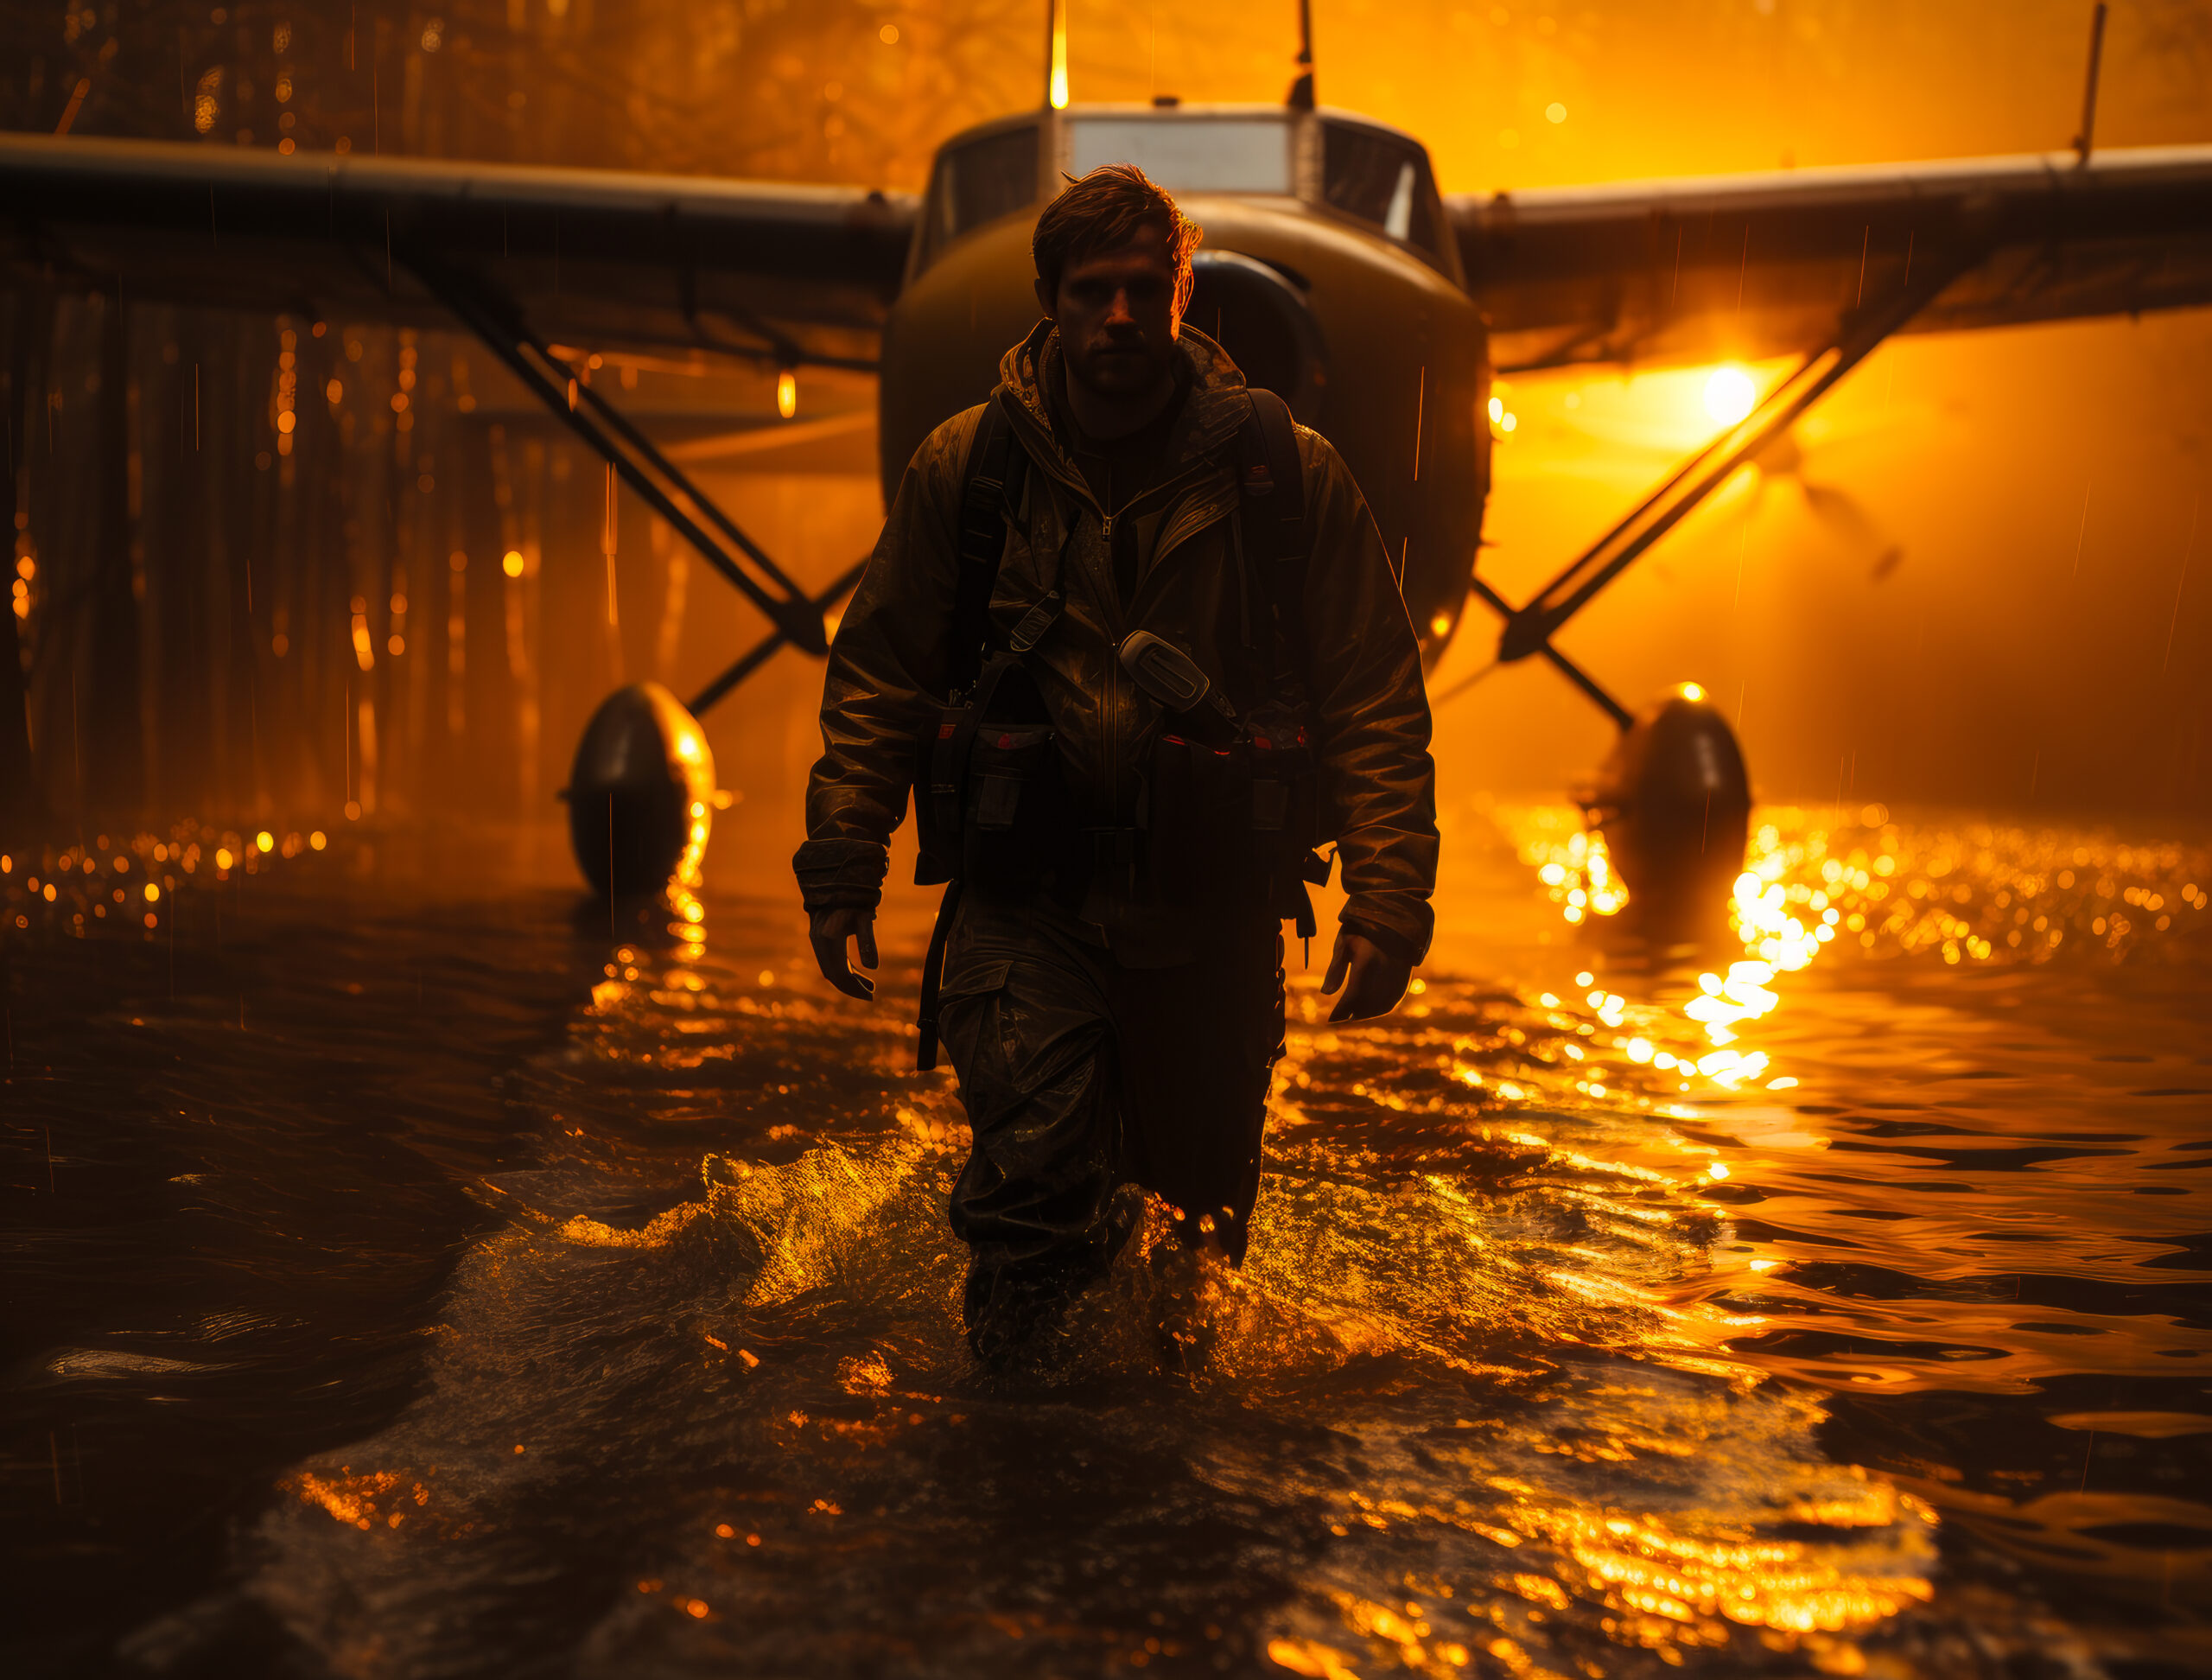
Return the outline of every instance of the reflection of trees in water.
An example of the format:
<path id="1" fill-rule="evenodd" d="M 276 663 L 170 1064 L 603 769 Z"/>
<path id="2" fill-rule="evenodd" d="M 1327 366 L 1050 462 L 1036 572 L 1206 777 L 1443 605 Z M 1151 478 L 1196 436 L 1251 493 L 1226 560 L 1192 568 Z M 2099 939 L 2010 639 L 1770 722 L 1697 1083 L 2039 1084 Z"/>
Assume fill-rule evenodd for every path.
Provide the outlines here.
<path id="1" fill-rule="evenodd" d="M 378 327 L 116 302 L 97 277 L 18 291 L 0 304 L 7 345 L 17 609 L 34 766 L 0 754 L 0 826 L 21 828 L 42 805 L 67 820 L 308 806 L 330 819 L 344 805 L 541 807 L 583 713 L 623 665 L 603 618 L 602 479 L 465 339 Z M 966 0 L 922 16 L 872 0 L 802 5 L 594 4 L 594 0 L 472 0 L 437 6 L 242 4 L 0 11 L 0 124 L 29 130 L 293 149 L 914 186 L 944 135 L 1032 99 L 1035 8 L 1007 0 Z M 663 598 L 672 558 L 626 506 L 617 539 Z M 750 373 L 716 393 L 725 409 L 762 406 Z M 0 737 L 20 744 L 23 728 L 0 714 Z"/>

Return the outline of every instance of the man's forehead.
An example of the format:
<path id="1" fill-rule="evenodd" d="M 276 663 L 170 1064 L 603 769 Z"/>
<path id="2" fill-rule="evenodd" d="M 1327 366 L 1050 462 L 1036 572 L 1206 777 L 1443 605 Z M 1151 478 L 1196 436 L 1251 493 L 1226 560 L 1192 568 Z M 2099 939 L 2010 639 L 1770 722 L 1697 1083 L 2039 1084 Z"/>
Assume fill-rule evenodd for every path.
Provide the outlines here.
<path id="1" fill-rule="evenodd" d="M 1166 228 L 1149 222 L 1140 225 L 1129 236 L 1105 247 L 1080 248 L 1071 255 L 1063 278 L 1079 271 L 1154 268 L 1164 270 L 1172 268 Z"/>

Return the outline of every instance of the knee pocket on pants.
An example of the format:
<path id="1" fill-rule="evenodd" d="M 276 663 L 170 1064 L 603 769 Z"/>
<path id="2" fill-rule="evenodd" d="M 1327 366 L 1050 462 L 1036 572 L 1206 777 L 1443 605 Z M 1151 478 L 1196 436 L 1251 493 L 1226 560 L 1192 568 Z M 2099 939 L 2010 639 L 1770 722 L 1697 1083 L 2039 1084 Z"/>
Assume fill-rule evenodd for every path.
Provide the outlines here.
<path id="1" fill-rule="evenodd" d="M 972 1111 L 978 1102 L 995 1109 L 1006 1099 L 1036 1096 L 1070 1080 L 1091 1078 L 1107 1029 L 1103 1017 L 1075 998 L 1056 996 L 1051 977 L 1008 959 L 978 963 L 950 977 L 939 998 L 942 1037 Z"/>
<path id="2" fill-rule="evenodd" d="M 962 966 L 944 977 L 939 994 L 940 1004 L 946 1009 L 988 997 L 1006 990 L 1014 965 L 1010 958 Z"/>
<path id="3" fill-rule="evenodd" d="M 939 993 L 940 1032 L 948 1051 L 964 1083 L 979 1051 L 994 1045 L 1002 1058 L 1009 1060 L 1014 1014 L 1005 996 L 1014 965 L 1010 959 L 977 965 L 947 978 Z"/>

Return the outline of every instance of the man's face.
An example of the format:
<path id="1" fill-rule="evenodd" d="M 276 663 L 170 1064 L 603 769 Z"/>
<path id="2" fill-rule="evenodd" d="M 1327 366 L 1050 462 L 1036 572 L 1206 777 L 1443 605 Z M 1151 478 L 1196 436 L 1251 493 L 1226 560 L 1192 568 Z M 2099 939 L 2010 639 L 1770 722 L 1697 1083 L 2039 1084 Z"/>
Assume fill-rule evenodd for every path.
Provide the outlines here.
<path id="1" fill-rule="evenodd" d="M 1176 308 L 1176 277 L 1164 229 L 1147 223 L 1128 243 L 1110 251 L 1090 252 L 1065 267 L 1055 294 L 1039 279 L 1036 284 L 1040 303 L 1058 325 L 1070 376 L 1103 397 L 1133 397 L 1156 387 L 1167 371 L 1179 326 Z"/>

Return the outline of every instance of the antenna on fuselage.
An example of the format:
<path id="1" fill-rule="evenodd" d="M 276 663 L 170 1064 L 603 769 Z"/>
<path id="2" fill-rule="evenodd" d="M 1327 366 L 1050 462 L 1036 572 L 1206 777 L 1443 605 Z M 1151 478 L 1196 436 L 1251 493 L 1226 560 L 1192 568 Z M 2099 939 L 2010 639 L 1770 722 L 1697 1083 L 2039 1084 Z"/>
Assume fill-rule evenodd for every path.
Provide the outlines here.
<path id="1" fill-rule="evenodd" d="M 1296 60 L 1300 70 L 1287 95 L 1287 104 L 1292 110 L 1310 111 L 1314 108 L 1314 81 L 1310 10 L 1310 0 L 1299 0 L 1300 48 Z"/>
<path id="2" fill-rule="evenodd" d="M 1064 110 L 1069 102 L 1066 45 L 1067 32 L 1066 0 L 1046 0 L 1046 91 L 1047 109 Z"/>
<path id="3" fill-rule="evenodd" d="M 2101 45 L 2107 14 L 2107 0 L 2097 0 L 2093 14 L 2081 127 L 2074 143 L 2078 165 L 2086 166 L 2090 159 L 2101 56 Z"/>

